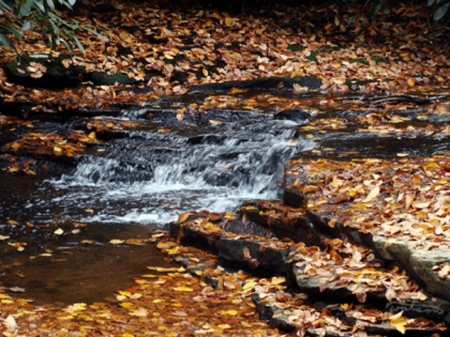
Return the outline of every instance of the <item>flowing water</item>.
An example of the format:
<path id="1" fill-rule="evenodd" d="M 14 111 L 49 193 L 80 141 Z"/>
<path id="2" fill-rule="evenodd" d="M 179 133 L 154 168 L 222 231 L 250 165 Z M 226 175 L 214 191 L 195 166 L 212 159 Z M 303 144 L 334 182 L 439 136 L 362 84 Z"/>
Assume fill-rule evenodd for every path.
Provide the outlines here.
<path id="1" fill-rule="evenodd" d="M 254 118 L 235 118 L 231 121 L 169 123 L 141 118 L 139 113 L 130 110 L 114 122 L 133 120 L 138 124 L 130 130 L 97 135 L 103 142 L 90 147 L 70 165 L 61 165 L 46 175 L 29 176 L 21 175 L 7 175 L 3 181 L 0 199 L 0 234 L 8 236 L 8 242 L 26 243 L 22 252 L 7 244 L 1 246 L 3 259 L 0 263 L 0 281 L 7 288 L 20 290 L 19 296 L 33 299 L 37 304 L 46 303 L 65 305 L 75 302 L 101 301 L 113 295 L 116 290 L 133 286 L 132 278 L 147 272 L 145 266 L 167 266 L 168 264 L 153 245 L 139 247 L 110 244 L 111 239 L 148 238 L 150 229 L 163 228 L 166 223 L 176 220 L 181 212 L 205 209 L 218 212 L 235 211 L 242 201 L 248 199 L 270 199 L 281 197 L 281 182 L 286 161 L 295 153 L 312 148 L 313 144 L 297 135 L 297 123 L 273 119 L 270 115 Z M 61 127 L 62 132 L 74 126 L 36 123 L 36 128 L 43 124 L 43 129 L 35 132 L 48 132 Z M 90 119 L 78 116 L 77 123 L 86 124 Z M 113 116 L 101 116 L 97 118 L 114 121 Z M 62 229 L 63 235 L 55 235 L 57 229 Z"/>
<path id="2" fill-rule="evenodd" d="M 375 130 L 365 117 L 373 112 L 355 109 L 351 100 L 348 107 L 323 108 L 320 103 L 325 97 L 318 97 L 315 115 L 297 108 L 285 115 L 289 120 L 278 120 L 273 107 L 251 111 L 216 110 L 189 116 L 183 121 L 176 121 L 176 112 L 180 107 L 189 105 L 198 98 L 188 96 L 186 102 L 169 102 L 173 107 L 148 107 L 123 112 L 89 118 L 84 113 L 61 117 L 43 116 L 34 122 L 33 132 L 66 134 L 78 130 L 84 130 L 94 119 L 113 124 L 132 120 L 133 126 L 127 129 L 110 129 L 96 133 L 101 143 L 87 147 L 84 153 L 73 159 L 37 157 L 40 165 L 48 167 L 48 172 L 33 176 L 2 174 L 0 201 L 0 238 L 8 240 L 0 244 L 0 280 L 5 287 L 26 289 L 18 296 L 35 298 L 36 303 L 71 303 L 75 301 L 99 301 L 119 288 L 125 289 L 133 285 L 132 277 L 146 273 L 145 265 L 168 265 L 153 245 L 137 247 L 110 244 L 111 239 L 148 238 L 150 229 L 162 228 L 183 212 L 204 209 L 217 212 L 234 211 L 246 199 L 272 199 L 281 197 L 284 165 L 291 156 L 298 155 L 313 158 L 351 159 L 361 157 L 389 158 L 399 156 L 426 156 L 444 154 L 450 146 L 448 131 L 448 114 L 424 116 L 424 109 L 389 111 L 389 118 L 381 116 Z M 0 129 L 0 138 L 6 143 L 31 130 L 20 125 L 16 129 Z M 300 127 L 309 120 L 314 124 Z M 292 97 L 281 97 L 289 103 Z M 33 153 L 26 158 L 35 159 Z"/>
<path id="3" fill-rule="evenodd" d="M 102 156 L 92 155 L 84 157 L 74 171 L 55 179 L 46 180 L 43 190 L 54 189 L 57 195 L 49 200 L 38 199 L 29 201 L 25 207 L 43 210 L 43 217 L 51 208 L 51 215 L 56 212 L 82 222 L 127 223 L 150 225 L 160 225 L 177 219 L 179 212 L 206 209 L 219 212 L 235 210 L 243 199 L 269 199 L 279 197 L 284 164 L 289 157 L 310 145 L 296 136 L 296 124 L 289 121 L 273 121 L 268 122 L 224 123 L 192 131 L 192 126 L 185 125 L 166 133 L 157 132 L 159 125 L 148 125 L 130 133 L 129 137 L 110 141 Z"/>

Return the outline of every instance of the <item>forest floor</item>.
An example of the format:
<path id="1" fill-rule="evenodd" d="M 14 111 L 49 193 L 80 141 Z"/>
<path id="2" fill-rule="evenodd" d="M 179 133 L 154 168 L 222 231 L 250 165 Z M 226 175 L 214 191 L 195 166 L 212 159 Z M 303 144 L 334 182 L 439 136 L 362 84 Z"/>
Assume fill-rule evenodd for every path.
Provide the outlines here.
<path id="1" fill-rule="evenodd" d="M 50 64 L 30 58 L 19 71 L 0 69 L 0 128 L 14 131 L 17 124 L 25 125 L 34 113 L 62 111 L 107 109 L 114 104 L 144 104 L 168 96 L 210 90 L 224 93 L 197 106 L 180 107 L 175 116 L 180 124 L 190 114 L 201 114 L 212 108 L 236 108 L 253 110 L 264 97 L 278 112 L 300 107 L 315 117 L 322 112 L 294 99 L 287 102 L 276 97 L 276 92 L 291 92 L 298 96 L 319 93 L 331 96 L 307 103 L 324 108 L 342 103 L 330 97 L 335 94 L 350 94 L 354 97 L 375 97 L 365 106 L 362 101 L 349 103 L 359 115 L 314 120 L 300 127 L 299 132 L 312 139 L 362 123 L 366 132 L 448 139 L 450 62 L 447 58 L 448 38 L 445 31 L 434 31 L 426 25 L 426 9 L 402 5 L 372 16 L 361 7 L 280 7 L 248 13 L 232 13 L 204 8 L 159 7 L 148 2 L 114 2 L 91 12 L 80 6 L 70 17 L 95 26 L 103 38 L 82 31 L 76 35 L 86 47 L 86 55 L 78 51 L 71 55 L 61 47 L 50 51 L 39 34 L 27 33 L 24 41 L 15 41 L 20 55 L 49 55 L 60 60 L 66 71 L 62 77 L 48 75 Z M 131 289 L 118 290 L 114 297 L 102 303 L 75 303 L 68 306 L 34 305 L 33 301 L 13 296 L 4 288 L 0 293 L 0 332 L 5 336 L 243 336 L 320 335 L 324 333 L 360 336 L 425 331 L 425 335 L 446 332 L 441 306 L 437 310 L 439 319 L 406 317 L 364 305 L 366 292 L 381 292 L 387 301 L 425 300 L 433 297 L 417 284 L 414 277 L 397 268 L 381 273 L 369 268 L 379 268 L 374 250 L 333 233 L 334 228 L 355 228 L 366 235 L 403 238 L 411 249 L 449 251 L 447 233 L 450 223 L 449 191 L 450 169 L 447 152 L 429 153 L 424 158 L 403 152 L 394 153 L 394 159 L 361 159 L 354 161 L 348 152 L 339 160 L 327 159 L 327 147 L 312 149 L 309 158 L 295 158 L 288 163 L 286 175 L 288 191 L 307 199 L 293 206 L 266 204 L 258 206 L 258 214 L 270 224 L 269 218 L 295 219 L 313 214 L 321 215 L 330 233 L 317 248 L 311 249 L 290 241 L 290 255 L 297 278 L 323 277 L 319 280 L 321 292 L 340 275 L 344 279 L 350 275 L 358 282 L 345 284 L 359 304 L 338 303 L 339 309 L 351 315 L 351 319 L 337 318 L 333 308 L 311 308 L 300 294 L 284 293 L 286 276 L 258 277 L 245 270 L 232 273 L 215 264 L 217 257 L 206 251 L 181 245 L 176 241 L 158 232 L 130 244 L 150 244 L 154 242 L 171 259 L 181 256 L 191 264 L 206 261 L 202 267 L 188 273 L 189 267 L 149 267 L 150 273 L 135 279 L 136 285 Z M 2 159 L 11 160 L 6 174 L 35 174 L 33 168 L 11 159 L 17 151 L 72 157 L 97 140 L 91 129 L 66 141 L 58 136 L 27 135 L 2 145 Z M 208 238 L 237 217 L 245 224 L 256 207 L 242 207 L 240 215 L 202 213 Z M 261 88 L 275 94 L 246 100 L 234 96 L 249 90 L 238 83 L 263 78 L 275 79 L 276 86 Z M 273 304 L 271 317 L 279 318 L 278 329 L 259 319 L 255 297 Z M 442 282 L 448 282 L 450 263 L 441 261 L 433 268 Z M 16 53 L 2 46 L 0 56 L 4 64 L 16 61 Z M 180 214 L 179 223 L 195 228 L 200 224 L 189 218 L 193 214 Z M 344 268 L 329 276 L 327 261 L 333 261 Z M 242 254 L 250 265 L 259 263 L 244 246 Z M 358 280 L 368 267 L 374 276 L 370 280 Z M 389 325 L 383 330 L 365 330 L 369 324 Z M 3 241 L 18 250 L 25 247 L 2 236 Z M 311 268 L 301 269 L 308 256 L 317 263 Z M 95 132 L 116 126 L 92 124 Z M 376 252 L 388 255 L 390 251 L 379 248 Z M 287 239 L 277 244 L 283 250 Z M 5 226 L 16 226 L 12 218 Z M 11 111 L 12 107 L 22 107 L 22 111 Z M 302 79 L 291 83 L 285 78 Z M 437 118 L 444 123 L 431 124 Z"/>

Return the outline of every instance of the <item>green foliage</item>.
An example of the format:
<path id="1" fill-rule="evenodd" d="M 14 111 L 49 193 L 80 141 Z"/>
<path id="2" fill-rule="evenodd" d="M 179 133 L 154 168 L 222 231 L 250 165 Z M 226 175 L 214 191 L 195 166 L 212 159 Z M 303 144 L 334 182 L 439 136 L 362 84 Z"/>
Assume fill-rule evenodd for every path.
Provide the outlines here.
<path id="1" fill-rule="evenodd" d="M 74 33 L 78 30 L 85 30 L 100 36 L 94 29 L 94 27 L 89 25 L 80 25 L 78 21 L 74 19 L 66 20 L 61 17 L 60 8 L 72 10 L 76 0 L 0 0 L 0 46 L 4 45 L 15 49 L 12 41 L 10 37 L 11 35 L 18 39 L 23 38 L 23 32 L 30 30 L 40 33 L 46 36 L 48 45 L 53 49 L 62 44 L 66 48 L 73 53 L 74 46 L 85 53 L 85 49 Z"/>

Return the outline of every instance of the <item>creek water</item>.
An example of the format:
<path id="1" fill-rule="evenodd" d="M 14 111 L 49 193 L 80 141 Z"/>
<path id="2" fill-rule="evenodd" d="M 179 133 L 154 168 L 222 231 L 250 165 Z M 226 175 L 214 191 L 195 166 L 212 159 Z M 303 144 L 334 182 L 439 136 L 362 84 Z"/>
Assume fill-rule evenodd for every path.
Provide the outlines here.
<path id="1" fill-rule="evenodd" d="M 186 96 L 185 101 L 161 103 L 156 106 L 110 114 L 99 113 L 95 118 L 82 113 L 63 117 L 46 115 L 33 122 L 33 132 L 66 134 L 78 130 L 91 131 L 86 127 L 95 120 L 113 125 L 131 121 L 135 124 L 129 128 L 112 128 L 96 133 L 102 143 L 89 146 L 73 160 L 27 155 L 49 169 L 35 176 L 1 174 L 0 213 L 0 235 L 5 241 L 0 243 L 0 282 L 9 289 L 20 289 L 19 296 L 34 299 L 36 303 L 69 304 L 78 301 L 86 302 L 101 301 L 118 290 L 133 286 L 132 278 L 147 272 L 145 266 L 170 265 L 151 244 L 140 247 L 110 244 L 111 239 L 148 238 L 150 229 L 162 228 L 182 212 L 205 209 L 218 212 L 233 211 L 246 199 L 278 199 L 282 192 L 283 167 L 290 156 L 299 155 L 312 158 L 329 158 L 347 160 L 364 157 L 387 158 L 402 156 L 419 156 L 442 155 L 450 148 L 448 129 L 449 113 L 425 115 L 426 108 L 398 109 L 368 118 L 378 110 L 354 108 L 354 98 L 345 103 L 342 97 L 336 97 L 336 108 L 322 107 L 321 102 L 331 97 L 317 97 L 316 104 L 308 97 L 279 97 L 280 102 L 305 99 L 303 106 L 313 106 L 315 114 L 297 108 L 276 116 L 275 106 L 254 107 L 254 111 L 224 110 L 217 109 L 192 115 L 180 122 L 175 118 L 179 109 L 205 97 Z M 31 131 L 20 124 L 15 132 L 0 128 L 0 139 L 15 139 Z"/>
<path id="2" fill-rule="evenodd" d="M 166 223 L 176 220 L 181 212 L 205 209 L 218 212 L 233 211 L 246 199 L 271 199 L 280 197 L 285 162 L 294 154 L 312 147 L 312 143 L 305 140 L 297 134 L 298 122 L 275 120 L 269 116 L 241 120 L 192 123 L 170 123 L 146 120 L 131 111 L 123 114 L 116 122 L 133 119 L 139 123 L 128 131 L 99 136 L 104 140 L 100 145 L 91 147 L 70 166 L 63 169 L 61 174 L 31 176 L 9 175 L 5 177 L 0 202 L 0 219 L 2 234 L 8 235 L 10 241 L 27 243 L 22 252 L 12 246 L 2 245 L 4 258 L 0 264 L 0 282 L 9 289 L 20 289 L 19 296 L 33 299 L 37 304 L 50 303 L 65 305 L 75 302 L 102 301 L 119 289 L 125 289 L 133 285 L 132 277 L 146 273 L 145 266 L 170 266 L 152 244 L 141 247 L 108 244 L 113 239 L 148 238 L 150 229 L 163 228 Z M 79 223 L 83 224 L 82 231 L 74 236 L 77 227 Z M 54 235 L 59 227 L 65 234 Z M 97 119 L 107 118 L 115 122 L 112 116 L 102 116 Z M 82 117 L 77 122 L 85 123 Z"/>
<path id="3" fill-rule="evenodd" d="M 74 220 L 83 222 L 126 223 L 157 226 L 177 219 L 180 212 L 206 209 L 219 212 L 235 210 L 243 199 L 271 199 L 279 196 L 284 165 L 289 157 L 309 145 L 296 135 L 296 124 L 289 121 L 269 121 L 271 122 L 222 123 L 214 126 L 196 127 L 185 125 L 164 133 L 159 132 L 161 125 L 146 124 L 129 133 L 128 137 L 110 141 L 103 155 L 89 155 L 82 159 L 75 170 L 58 178 L 45 181 L 41 189 L 45 191 L 52 190 L 53 197 L 28 200 L 25 208 L 41 209 L 42 216 L 51 216 L 47 210 L 68 216 Z"/>

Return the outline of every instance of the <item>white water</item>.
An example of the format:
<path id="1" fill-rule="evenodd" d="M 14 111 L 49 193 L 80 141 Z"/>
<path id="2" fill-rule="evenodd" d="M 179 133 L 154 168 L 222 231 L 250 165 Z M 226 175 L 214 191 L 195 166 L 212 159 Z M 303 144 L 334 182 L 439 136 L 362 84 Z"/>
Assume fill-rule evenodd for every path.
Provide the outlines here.
<path id="1" fill-rule="evenodd" d="M 294 139 L 296 125 L 291 122 L 271 121 L 269 125 L 254 124 L 242 125 L 229 124 L 208 132 L 207 136 L 213 136 L 214 141 L 203 141 L 197 144 L 189 144 L 190 137 L 176 134 L 147 134 L 133 142 L 125 141 L 119 144 L 123 155 L 113 153 L 102 158 L 85 158 L 72 174 L 62 176 L 59 180 L 49 181 L 58 191 L 58 196 L 52 199 L 50 203 L 75 220 L 87 222 L 97 222 L 155 224 L 161 224 L 175 220 L 181 212 L 206 209 L 216 212 L 233 211 L 243 199 L 271 199 L 279 197 L 284 164 L 291 155 L 313 145 L 302 140 Z M 153 152 L 145 148 L 144 144 L 152 143 Z M 160 149 L 169 147 L 171 151 L 165 152 Z M 86 212 L 87 208 L 94 212 Z"/>

